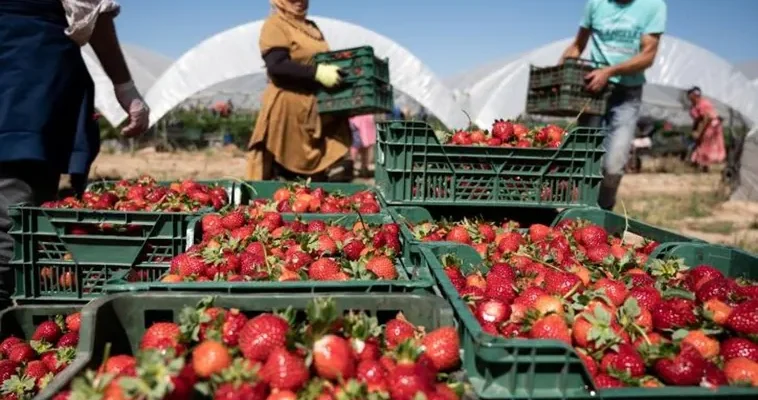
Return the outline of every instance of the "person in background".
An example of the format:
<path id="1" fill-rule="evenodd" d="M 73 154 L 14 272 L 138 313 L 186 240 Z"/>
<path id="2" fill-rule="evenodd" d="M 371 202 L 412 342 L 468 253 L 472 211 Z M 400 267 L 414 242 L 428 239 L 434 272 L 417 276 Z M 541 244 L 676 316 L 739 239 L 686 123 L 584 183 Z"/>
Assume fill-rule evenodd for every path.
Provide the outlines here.
<path id="1" fill-rule="evenodd" d="M 374 115 L 368 113 L 367 115 L 355 116 L 350 119 L 351 128 L 353 131 L 353 146 L 351 149 L 351 156 L 354 162 L 360 162 L 360 168 L 358 176 L 362 178 L 370 178 L 371 174 L 368 167 L 372 159 L 373 148 L 376 142 L 376 124 Z"/>
<path id="2" fill-rule="evenodd" d="M 702 96 L 701 90 L 697 87 L 693 87 L 686 92 L 691 104 L 690 113 L 694 123 L 692 135 L 695 142 L 695 146 L 690 158 L 690 161 L 702 171 L 706 173 L 711 165 L 722 163 L 726 158 L 726 152 L 724 140 L 723 128 L 721 119 L 710 101 Z"/>
<path id="3" fill-rule="evenodd" d="M 391 120 L 403 120 L 405 119 L 403 115 L 403 113 L 399 107 L 395 106 L 389 116 L 390 121 Z"/>
<path id="4" fill-rule="evenodd" d="M 1 0 L 0 5 L 0 121 L 0 304 L 0 308 L 8 304 L 8 297 L 15 291 L 8 263 L 13 255 L 13 240 L 8 234 L 11 223 L 8 213 L 9 206 L 19 203 L 38 204 L 53 199 L 56 195 L 61 174 L 69 172 L 81 175 L 86 173 L 99 148 L 99 137 L 96 124 L 79 124 L 82 118 L 90 119 L 94 113 L 94 87 L 79 48 L 89 42 L 114 87 L 116 97 L 130 119 L 122 134 L 128 137 L 139 135 L 148 128 L 149 110 L 135 87 L 121 51 L 114 24 L 120 6 L 112 0 Z"/>
<path id="5" fill-rule="evenodd" d="M 338 67 L 326 64 L 314 65 L 313 58 L 317 53 L 328 51 L 329 47 L 322 33 L 313 21 L 306 18 L 309 2 L 305 0 L 271 0 L 272 13 L 263 24 L 259 40 L 259 45 L 267 70 L 269 82 L 263 94 L 261 107 L 253 133 L 248 145 L 247 178 L 253 180 L 267 180 L 277 178 L 291 180 L 307 177 L 313 180 L 341 180 L 352 179 L 352 161 L 347 158 L 351 140 L 349 123 L 346 117 L 319 114 L 317 105 L 316 92 L 321 88 L 332 88 L 340 83 L 341 75 Z"/>
<path id="6" fill-rule="evenodd" d="M 638 116 L 640 112 L 643 86 L 645 82 L 644 71 L 653 65 L 659 46 L 660 39 L 665 30 L 667 14 L 666 3 L 662 0 L 588 0 L 585 6 L 584 14 L 575 38 L 562 55 L 560 64 L 567 59 L 580 57 L 589 42 L 591 60 L 606 66 L 594 70 L 586 76 L 588 89 L 595 92 L 603 90 L 609 83 L 613 83 L 606 113 L 603 117 L 581 116 L 580 125 L 591 126 L 607 125 L 608 131 L 604 145 L 606 152 L 603 163 L 604 177 L 598 201 L 600 207 L 611 210 L 615 206 L 617 194 L 635 135 Z"/>

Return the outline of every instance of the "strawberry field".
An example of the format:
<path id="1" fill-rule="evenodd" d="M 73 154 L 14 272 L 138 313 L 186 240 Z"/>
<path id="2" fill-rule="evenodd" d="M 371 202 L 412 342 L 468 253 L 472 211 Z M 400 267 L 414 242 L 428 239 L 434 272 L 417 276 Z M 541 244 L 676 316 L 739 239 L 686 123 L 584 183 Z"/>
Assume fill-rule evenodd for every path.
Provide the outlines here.
<path id="1" fill-rule="evenodd" d="M 160 180 L 147 176 L 94 183 L 81 199 L 67 198 L 37 207 L 19 206 L 11 208 L 16 255 L 12 263 L 18 306 L 0 314 L 0 374 L 2 399 L 143 399 L 580 399 L 673 399 L 685 395 L 700 399 L 756 399 L 758 391 L 758 260 L 748 253 L 647 224 L 624 215 L 590 207 L 601 177 L 597 172 L 602 150 L 597 148 L 599 132 L 551 126 L 533 128 L 497 120 L 489 131 L 470 130 L 439 136 L 422 125 L 387 125 L 377 160 L 377 186 L 310 182 L 247 182 L 239 180 Z"/>

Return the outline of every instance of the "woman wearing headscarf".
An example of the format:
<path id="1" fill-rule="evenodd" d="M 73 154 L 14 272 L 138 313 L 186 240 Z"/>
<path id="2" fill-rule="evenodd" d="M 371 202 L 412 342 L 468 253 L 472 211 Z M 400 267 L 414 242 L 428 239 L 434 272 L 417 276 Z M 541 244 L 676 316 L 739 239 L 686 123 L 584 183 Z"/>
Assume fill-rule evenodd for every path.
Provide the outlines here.
<path id="1" fill-rule="evenodd" d="M 136 89 L 121 52 L 113 21 L 120 8 L 114 0 L 0 0 L 0 303 L 5 303 L 13 291 L 12 280 L 8 278 L 8 263 L 13 253 L 13 240 L 8 234 L 11 223 L 8 213 L 8 206 L 19 203 L 39 204 L 56 196 L 61 173 L 73 173 L 79 187 L 99 149 L 99 135 L 96 125 L 88 122 L 94 113 L 94 86 L 81 54 L 80 47 L 89 42 L 107 75 L 113 83 L 116 97 L 129 117 L 129 122 L 122 132 L 126 136 L 139 135 L 147 129 L 149 110 Z"/>
<path id="2" fill-rule="evenodd" d="M 687 93 L 689 99 L 691 104 L 690 113 L 694 123 L 694 128 L 692 136 L 695 140 L 695 147 L 691 156 L 690 161 L 703 171 L 707 171 L 711 165 L 722 163 L 726 157 L 726 152 L 724 140 L 723 127 L 719 116 L 711 102 L 702 96 L 701 90 L 697 87 L 692 87 Z"/>
<path id="3" fill-rule="evenodd" d="M 261 108 L 254 131 L 249 143 L 247 178 L 253 180 L 267 180 L 278 178 L 290 180 L 300 177 L 306 177 L 316 180 L 336 180 L 347 177 L 346 157 L 351 144 L 351 133 L 347 118 L 319 114 L 317 104 L 316 93 L 320 87 L 333 87 L 339 84 L 341 79 L 339 68 L 332 65 L 314 65 L 313 58 L 315 54 L 330 50 L 322 33 L 315 23 L 307 19 L 308 0 L 271 0 L 272 12 L 262 26 L 259 44 L 270 80 L 263 94 Z"/>

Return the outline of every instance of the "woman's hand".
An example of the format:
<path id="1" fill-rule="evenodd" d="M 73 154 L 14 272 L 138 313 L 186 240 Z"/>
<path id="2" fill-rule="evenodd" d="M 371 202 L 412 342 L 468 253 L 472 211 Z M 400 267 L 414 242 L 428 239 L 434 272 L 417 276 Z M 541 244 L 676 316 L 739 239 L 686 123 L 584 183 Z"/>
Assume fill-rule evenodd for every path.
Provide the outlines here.
<path id="1" fill-rule="evenodd" d="M 132 80 L 125 83 L 114 85 L 115 94 L 118 101 L 122 108 L 128 115 L 129 121 L 127 126 L 122 129 L 122 134 L 126 137 L 133 137 L 138 136 L 145 132 L 149 126 L 149 108 L 136 88 Z"/>
<path id="2" fill-rule="evenodd" d="M 330 88 L 338 85 L 342 78 L 340 74 L 340 68 L 334 65 L 324 64 L 318 65 L 316 70 L 315 79 L 325 87 Z"/>

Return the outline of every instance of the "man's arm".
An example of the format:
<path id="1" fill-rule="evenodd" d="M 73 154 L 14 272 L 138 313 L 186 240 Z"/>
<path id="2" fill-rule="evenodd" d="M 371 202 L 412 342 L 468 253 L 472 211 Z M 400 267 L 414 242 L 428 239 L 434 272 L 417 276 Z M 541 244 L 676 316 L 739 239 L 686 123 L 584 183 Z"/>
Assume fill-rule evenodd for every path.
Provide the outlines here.
<path id="1" fill-rule="evenodd" d="M 99 16 L 95 27 L 89 42 L 97 56 L 104 70 L 114 85 L 122 84 L 130 81 L 131 77 L 127 65 L 123 56 L 113 20 L 113 14 L 106 13 Z"/>
<path id="2" fill-rule="evenodd" d="M 591 29 L 584 27 L 580 27 L 577 33 L 573 42 L 569 46 L 563 53 L 559 63 L 563 64 L 566 59 L 571 58 L 579 58 L 585 49 L 591 34 Z"/>
<path id="3" fill-rule="evenodd" d="M 609 67 L 609 72 L 611 76 L 622 75 L 630 75 L 645 71 L 647 69 L 653 65 L 659 46 L 661 34 L 644 34 L 641 39 L 641 52 L 630 59 L 622 63 Z"/>

